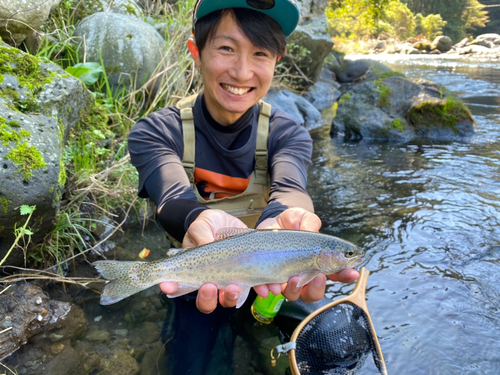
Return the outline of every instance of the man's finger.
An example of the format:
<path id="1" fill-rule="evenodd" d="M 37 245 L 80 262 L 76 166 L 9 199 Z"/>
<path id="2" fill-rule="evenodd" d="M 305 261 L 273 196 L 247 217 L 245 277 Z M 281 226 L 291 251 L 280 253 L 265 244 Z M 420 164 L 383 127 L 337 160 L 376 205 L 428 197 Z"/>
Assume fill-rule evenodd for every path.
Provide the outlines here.
<path id="1" fill-rule="evenodd" d="M 326 284 L 326 276 L 323 274 L 319 274 L 309 283 L 302 289 L 301 295 L 301 299 L 305 302 L 313 302 L 318 301 L 323 298 L 325 292 Z"/>
<path id="2" fill-rule="evenodd" d="M 328 278 L 333 281 L 336 281 L 344 283 L 350 283 L 358 279 L 359 277 L 359 272 L 354 269 L 345 269 L 333 275 L 328 275 Z"/>
<path id="3" fill-rule="evenodd" d="M 172 294 L 176 293 L 178 288 L 177 283 L 173 282 L 163 282 L 159 284 L 160 286 L 161 291 L 165 294 Z"/>
<path id="4" fill-rule="evenodd" d="M 292 301 L 296 301 L 300 296 L 302 289 L 302 287 L 297 287 L 298 282 L 299 278 L 298 276 L 294 276 L 289 279 L 285 289 L 284 290 L 282 294 L 289 300 Z"/>
<path id="5" fill-rule="evenodd" d="M 207 314 L 213 312 L 217 306 L 218 300 L 218 290 L 216 284 L 208 283 L 201 286 L 198 293 L 196 300 L 196 305 L 198 309 L 202 312 Z"/>
<path id="6" fill-rule="evenodd" d="M 222 306 L 227 307 L 235 307 L 238 301 L 241 296 L 242 290 L 239 286 L 232 284 L 227 286 L 225 290 L 221 290 L 219 294 L 219 301 Z"/>

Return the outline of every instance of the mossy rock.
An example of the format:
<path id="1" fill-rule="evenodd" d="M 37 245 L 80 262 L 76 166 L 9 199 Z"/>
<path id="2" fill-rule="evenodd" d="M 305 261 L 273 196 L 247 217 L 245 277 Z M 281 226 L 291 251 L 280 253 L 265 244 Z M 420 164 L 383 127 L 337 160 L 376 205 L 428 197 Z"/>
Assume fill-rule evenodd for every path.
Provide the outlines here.
<path id="1" fill-rule="evenodd" d="M 475 134 L 473 127 L 475 122 L 469 109 L 461 102 L 451 96 L 448 98 L 434 101 L 430 100 L 423 101 L 411 107 L 407 114 L 407 120 L 413 127 L 417 135 L 424 138 L 431 137 L 435 139 L 448 139 L 458 137 L 469 137 Z"/>
<path id="2" fill-rule="evenodd" d="M 0 42 L 0 245 L 0 260 L 4 256 L 14 240 L 14 227 L 23 225 L 26 217 L 20 215 L 19 208 L 23 204 L 37 206 L 29 226 L 34 232 L 32 243 L 40 242 L 54 226 L 53 222 L 59 207 L 59 200 L 63 193 L 66 176 L 62 155 L 63 148 L 72 130 L 80 132 L 91 131 L 97 129 L 106 130 L 107 118 L 102 108 L 96 105 L 94 97 L 82 82 L 67 73 L 54 64 L 44 62 L 33 56 Z M 24 256 L 21 250 L 15 250 L 6 262 L 12 265 L 23 265 Z"/>
<path id="3" fill-rule="evenodd" d="M 395 72 L 381 75 L 376 80 L 370 80 L 351 85 L 340 99 L 336 117 L 333 123 L 331 132 L 332 136 L 343 136 L 346 140 L 355 141 L 377 141 L 406 142 L 416 139 L 431 141 L 447 141 L 460 140 L 473 136 L 475 123 L 470 112 L 464 104 L 443 86 L 424 80 L 410 80 Z"/>

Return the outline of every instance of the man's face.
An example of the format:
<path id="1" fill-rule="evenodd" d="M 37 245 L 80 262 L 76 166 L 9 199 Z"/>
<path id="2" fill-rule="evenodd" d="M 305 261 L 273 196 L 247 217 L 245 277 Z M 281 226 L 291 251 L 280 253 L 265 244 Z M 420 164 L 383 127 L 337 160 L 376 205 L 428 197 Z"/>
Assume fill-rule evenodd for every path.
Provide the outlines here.
<path id="1" fill-rule="evenodd" d="M 213 39 L 208 41 L 200 56 L 197 50 L 193 51 L 193 43 L 189 47 L 197 66 L 201 67 L 206 105 L 213 118 L 222 125 L 230 125 L 236 121 L 251 107 L 264 97 L 270 87 L 273 77 L 277 57 L 267 50 L 256 47 L 240 30 L 231 14 L 225 14 L 221 20 Z"/>

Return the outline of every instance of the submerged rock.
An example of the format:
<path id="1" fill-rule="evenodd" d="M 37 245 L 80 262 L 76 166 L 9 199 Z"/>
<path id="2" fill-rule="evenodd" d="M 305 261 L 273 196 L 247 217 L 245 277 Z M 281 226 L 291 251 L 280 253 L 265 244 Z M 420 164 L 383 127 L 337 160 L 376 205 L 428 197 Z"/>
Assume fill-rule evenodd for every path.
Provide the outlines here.
<path id="1" fill-rule="evenodd" d="M 69 303 L 50 300 L 48 296 L 38 287 L 30 284 L 18 283 L 6 289 L 0 296 L 0 331 L 4 331 L 0 336 L 0 359 L 4 358 L 18 349 L 22 345 L 26 343 L 33 337 L 40 333 L 55 330 L 61 327 L 62 321 L 69 313 L 73 307 Z"/>

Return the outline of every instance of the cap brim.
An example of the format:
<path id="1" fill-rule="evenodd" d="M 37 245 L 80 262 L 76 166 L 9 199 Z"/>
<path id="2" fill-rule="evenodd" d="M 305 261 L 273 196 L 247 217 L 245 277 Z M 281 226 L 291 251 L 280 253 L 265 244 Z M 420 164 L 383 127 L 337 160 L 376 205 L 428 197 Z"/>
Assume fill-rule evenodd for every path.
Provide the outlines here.
<path id="1" fill-rule="evenodd" d="M 248 4 L 253 0 L 205 0 L 200 3 L 196 13 L 196 18 L 199 19 L 207 15 L 212 12 L 223 9 L 232 8 L 245 8 L 255 10 L 264 13 L 276 21 L 280 26 L 287 37 L 295 30 L 300 18 L 300 14 L 298 6 L 292 0 L 274 0 L 275 5 L 270 9 L 260 9 Z M 255 4 L 260 2 L 254 0 Z"/>

